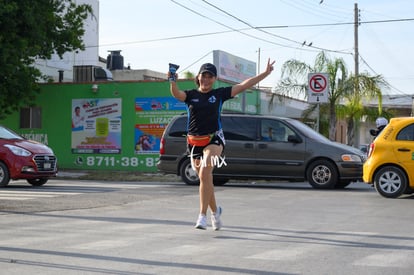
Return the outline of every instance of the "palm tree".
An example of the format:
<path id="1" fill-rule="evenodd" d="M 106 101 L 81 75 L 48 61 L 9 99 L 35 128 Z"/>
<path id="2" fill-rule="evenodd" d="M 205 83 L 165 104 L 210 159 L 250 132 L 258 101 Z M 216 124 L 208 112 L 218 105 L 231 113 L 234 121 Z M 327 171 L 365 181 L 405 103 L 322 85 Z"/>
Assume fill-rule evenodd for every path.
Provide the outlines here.
<path id="1" fill-rule="evenodd" d="M 372 110 L 371 112 L 364 108 L 362 100 L 364 98 L 369 99 L 374 98 L 378 98 L 378 110 L 375 115 L 376 116 L 381 115 L 382 111 L 382 95 L 381 88 L 387 88 L 389 85 L 381 75 L 371 76 L 367 73 L 362 73 L 357 76 L 353 75 L 347 78 L 345 82 L 344 105 L 337 110 L 337 115 L 342 118 L 345 118 L 347 122 L 347 133 L 348 145 L 355 146 L 355 129 L 359 126 L 359 122 L 363 116 L 372 114 Z M 373 118 L 369 117 L 370 120 L 377 118 Z"/>
<path id="2" fill-rule="evenodd" d="M 329 77 L 329 84 L 330 90 L 328 94 L 328 99 L 327 118 L 329 122 L 328 138 L 335 141 L 337 117 L 346 119 L 348 123 L 348 133 L 347 131 L 348 144 L 353 145 L 354 141 L 354 125 L 359 122 L 362 116 L 367 114 L 363 106 L 362 99 L 377 96 L 379 99 L 379 113 L 381 113 L 382 105 L 381 86 L 388 86 L 382 76 L 370 76 L 366 73 L 355 76 L 348 76 L 348 72 L 344 60 L 341 58 L 330 59 L 323 51 L 317 55 L 313 67 L 305 63 L 297 60 L 288 60 L 282 67 L 282 78 L 275 90 L 284 95 L 294 94 L 307 96 L 307 77 L 309 73 L 327 73 Z M 321 107 L 320 111 L 327 109 Z M 320 118 L 324 117 L 322 112 Z M 341 102 L 342 98 L 346 100 Z"/>
<path id="3" fill-rule="evenodd" d="M 347 78 L 348 73 L 343 58 L 338 58 L 331 60 L 323 51 L 316 56 L 314 65 L 311 66 L 301 61 L 295 60 L 289 60 L 283 64 L 281 80 L 278 84 L 275 89 L 279 93 L 285 95 L 301 95 L 307 97 L 308 79 L 308 73 L 328 73 L 329 77 L 329 84 L 330 90 L 328 94 L 329 129 L 329 139 L 333 140 L 335 139 L 336 113 L 336 106 L 340 98 L 345 92 L 344 82 L 342 80 Z M 273 104 L 273 96 L 269 103 Z"/>

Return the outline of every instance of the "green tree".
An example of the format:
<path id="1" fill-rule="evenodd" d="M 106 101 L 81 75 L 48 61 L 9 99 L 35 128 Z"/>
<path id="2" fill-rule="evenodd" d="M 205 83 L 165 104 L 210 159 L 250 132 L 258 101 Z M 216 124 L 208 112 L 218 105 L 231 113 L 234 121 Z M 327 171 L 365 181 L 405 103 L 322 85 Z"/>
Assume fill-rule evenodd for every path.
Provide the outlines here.
<path id="1" fill-rule="evenodd" d="M 84 45 L 82 40 L 84 21 L 92 11 L 92 7 L 86 4 L 76 5 L 73 0 L 0 0 L 0 60 L 1 64 L 0 69 L 0 119 L 17 110 L 22 106 L 27 106 L 32 104 L 39 90 L 38 82 L 43 77 L 40 71 L 33 66 L 36 58 L 49 59 L 54 52 L 61 57 L 66 52 L 84 50 Z"/>
<path id="2" fill-rule="evenodd" d="M 190 79 L 195 78 L 195 74 L 189 71 L 185 71 L 183 74 L 186 79 Z"/>

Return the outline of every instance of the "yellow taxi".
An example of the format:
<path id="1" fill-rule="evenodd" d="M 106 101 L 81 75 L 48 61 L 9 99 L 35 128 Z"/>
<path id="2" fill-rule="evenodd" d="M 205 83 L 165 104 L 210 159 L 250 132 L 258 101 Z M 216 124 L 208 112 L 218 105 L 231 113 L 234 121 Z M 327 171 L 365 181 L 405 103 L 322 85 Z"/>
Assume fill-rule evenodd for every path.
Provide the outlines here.
<path id="1" fill-rule="evenodd" d="M 404 194 L 409 194 L 413 193 L 414 187 L 414 117 L 400 117 L 398 118 L 392 118 L 387 126 L 381 132 L 370 145 L 367 159 L 363 167 L 363 181 L 369 184 L 373 184 L 378 193 L 384 197 L 389 198 L 396 198 Z"/>

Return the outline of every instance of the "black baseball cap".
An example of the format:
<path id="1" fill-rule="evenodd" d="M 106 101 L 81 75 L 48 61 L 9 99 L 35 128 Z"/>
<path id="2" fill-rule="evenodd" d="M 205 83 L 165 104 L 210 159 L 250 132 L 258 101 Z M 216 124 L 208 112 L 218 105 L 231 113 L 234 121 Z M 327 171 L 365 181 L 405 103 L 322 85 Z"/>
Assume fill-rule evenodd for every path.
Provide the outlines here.
<path id="1" fill-rule="evenodd" d="M 203 74 L 203 73 L 207 72 L 214 76 L 215 78 L 217 75 L 217 70 L 215 66 L 216 65 L 214 65 L 210 63 L 206 63 L 202 65 L 200 69 L 199 74 Z"/>

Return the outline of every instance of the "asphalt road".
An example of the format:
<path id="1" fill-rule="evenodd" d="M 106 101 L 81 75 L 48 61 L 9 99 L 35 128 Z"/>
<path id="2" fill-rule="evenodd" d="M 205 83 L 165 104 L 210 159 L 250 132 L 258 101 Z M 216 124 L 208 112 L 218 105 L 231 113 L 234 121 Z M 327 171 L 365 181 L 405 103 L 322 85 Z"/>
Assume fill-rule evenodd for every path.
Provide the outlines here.
<path id="1" fill-rule="evenodd" d="M 22 181 L 14 182 L 0 191 L 0 274 L 345 274 L 411 274 L 414 266 L 414 238 L 412 232 L 414 215 L 411 210 L 414 196 L 406 196 L 399 199 L 386 199 L 379 196 L 370 186 L 358 182 L 343 190 L 314 190 L 306 183 L 266 183 L 234 182 L 216 189 L 216 197 L 223 209 L 223 229 L 219 231 L 193 229 L 198 213 L 198 188 L 177 182 L 104 182 L 55 179 L 40 188 L 34 188 Z"/>

